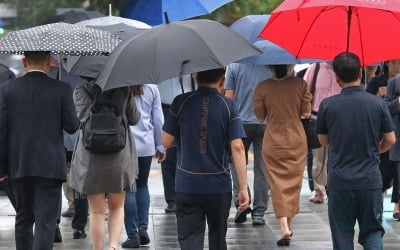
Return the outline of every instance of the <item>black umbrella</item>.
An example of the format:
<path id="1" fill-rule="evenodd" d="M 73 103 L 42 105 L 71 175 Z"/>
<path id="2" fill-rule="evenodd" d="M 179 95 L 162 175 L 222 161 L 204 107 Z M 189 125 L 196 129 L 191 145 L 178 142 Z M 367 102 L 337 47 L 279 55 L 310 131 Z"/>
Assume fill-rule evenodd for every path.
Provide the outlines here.
<path id="1" fill-rule="evenodd" d="M 43 24 L 48 24 L 52 23 L 63 22 L 67 23 L 74 24 L 81 21 L 94 18 L 102 17 L 106 16 L 101 13 L 94 11 L 87 11 L 69 10 L 71 11 L 64 12 L 64 13 L 53 16 L 46 20 Z"/>

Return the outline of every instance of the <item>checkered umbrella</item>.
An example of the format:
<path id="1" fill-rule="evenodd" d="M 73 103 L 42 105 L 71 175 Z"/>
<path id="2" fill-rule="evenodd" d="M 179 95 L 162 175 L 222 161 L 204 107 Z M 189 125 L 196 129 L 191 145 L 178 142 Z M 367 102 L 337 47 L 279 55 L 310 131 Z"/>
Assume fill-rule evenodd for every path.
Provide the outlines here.
<path id="1" fill-rule="evenodd" d="M 0 40 L 0 53 L 21 54 L 25 51 L 49 51 L 53 54 L 57 54 L 69 56 L 72 55 L 82 56 L 101 55 L 109 55 L 121 40 L 117 37 L 109 32 L 77 25 L 64 23 L 54 23 L 16 31 L 9 33 Z"/>

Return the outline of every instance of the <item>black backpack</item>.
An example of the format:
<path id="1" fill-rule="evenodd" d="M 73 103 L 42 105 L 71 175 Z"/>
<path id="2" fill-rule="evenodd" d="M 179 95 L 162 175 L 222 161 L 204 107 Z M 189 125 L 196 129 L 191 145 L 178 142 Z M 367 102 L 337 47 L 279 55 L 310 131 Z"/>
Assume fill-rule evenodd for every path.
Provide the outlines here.
<path id="1" fill-rule="evenodd" d="M 90 111 L 89 116 L 86 121 L 82 124 L 83 136 L 83 146 L 92 153 L 97 154 L 108 154 L 117 152 L 123 149 L 126 143 L 126 127 L 122 115 L 122 107 L 116 107 L 111 100 L 113 99 L 114 90 L 107 91 L 102 93 L 100 89 L 96 86 L 92 88 L 92 94 L 85 84 L 81 87 L 89 94 L 93 102 L 93 105 Z"/>

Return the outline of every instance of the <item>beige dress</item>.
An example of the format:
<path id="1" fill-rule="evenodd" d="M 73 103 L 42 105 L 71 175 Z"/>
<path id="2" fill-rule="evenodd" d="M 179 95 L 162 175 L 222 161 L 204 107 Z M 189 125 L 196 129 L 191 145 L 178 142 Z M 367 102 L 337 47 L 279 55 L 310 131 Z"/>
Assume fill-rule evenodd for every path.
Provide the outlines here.
<path id="1" fill-rule="evenodd" d="M 281 80 L 269 79 L 259 84 L 255 90 L 253 99 L 254 103 L 254 112 L 259 120 L 263 120 L 267 117 L 267 125 L 264 135 L 262 152 L 272 199 L 276 217 L 287 217 L 291 218 L 299 212 L 300 194 L 303 174 L 306 163 L 307 149 L 306 137 L 301 120 L 301 113 L 311 113 L 311 95 L 304 80 L 296 77 L 289 76 Z"/>

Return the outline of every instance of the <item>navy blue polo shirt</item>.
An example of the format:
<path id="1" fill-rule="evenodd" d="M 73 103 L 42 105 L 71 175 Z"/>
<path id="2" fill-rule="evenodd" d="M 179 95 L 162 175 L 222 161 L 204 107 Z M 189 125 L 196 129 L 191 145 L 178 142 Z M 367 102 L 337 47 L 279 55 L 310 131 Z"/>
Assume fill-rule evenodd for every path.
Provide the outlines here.
<path id="1" fill-rule="evenodd" d="M 197 91 L 183 94 L 176 97 L 171 105 L 170 112 L 166 117 L 163 130 L 178 139 L 177 149 L 178 153 L 177 158 L 177 168 L 175 180 L 175 188 L 177 192 L 190 193 L 224 193 L 231 192 L 232 188 L 229 165 L 231 155 L 229 142 L 234 139 L 242 138 L 246 137 L 237 109 L 232 100 L 221 95 L 213 88 L 199 87 Z"/>
<path id="2" fill-rule="evenodd" d="M 329 135 L 328 167 L 328 190 L 346 190 L 369 189 L 375 189 L 383 187 L 379 167 L 379 144 L 383 133 L 388 133 L 394 130 L 394 125 L 387 106 L 383 99 L 364 91 L 361 86 L 344 88 L 340 94 L 330 97 L 322 101 L 319 108 L 317 123 L 317 130 L 318 134 L 325 134 Z"/>

